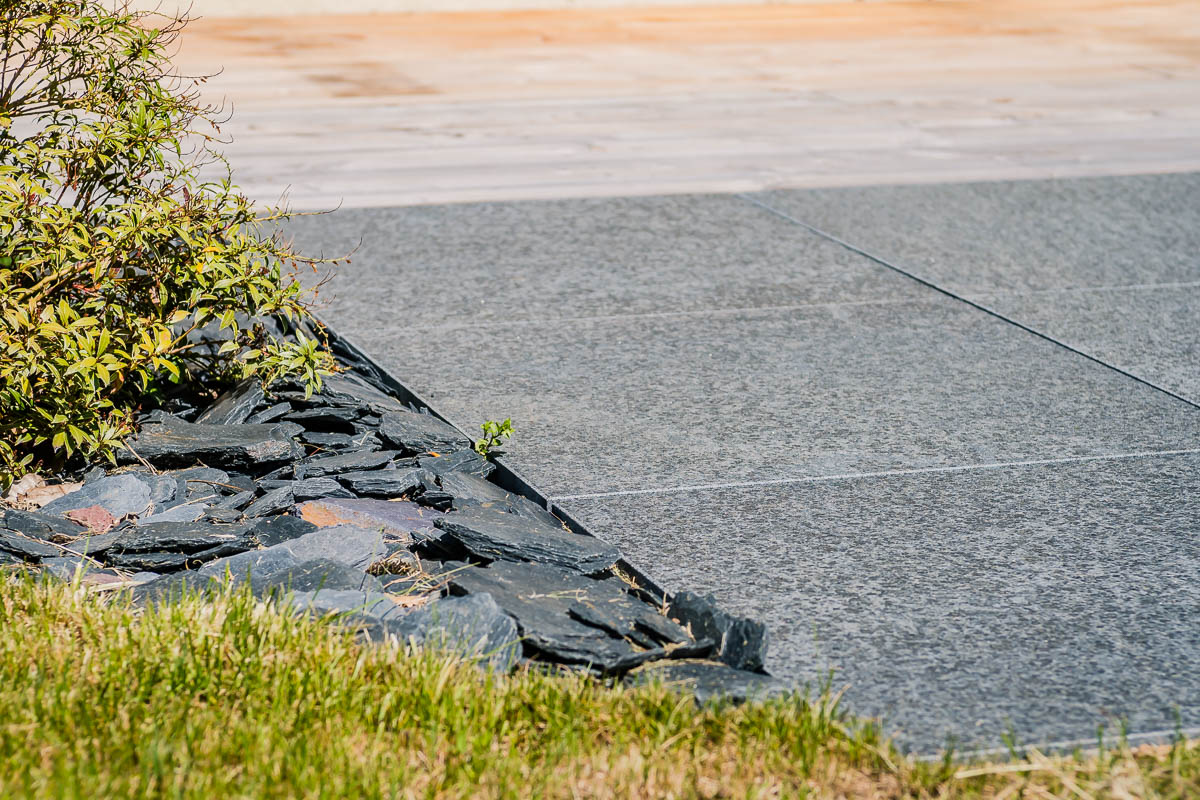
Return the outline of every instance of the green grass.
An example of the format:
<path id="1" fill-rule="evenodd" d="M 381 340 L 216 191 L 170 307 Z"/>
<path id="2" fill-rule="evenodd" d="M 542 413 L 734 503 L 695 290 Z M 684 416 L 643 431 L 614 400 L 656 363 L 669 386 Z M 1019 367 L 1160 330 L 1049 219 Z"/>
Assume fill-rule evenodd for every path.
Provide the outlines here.
<path id="1" fill-rule="evenodd" d="M 1200 748 L 1195 743 L 991 765 L 921 764 L 897 756 L 870 725 L 847 720 L 828 695 L 810 702 L 797 697 L 756 705 L 697 709 L 688 698 L 656 686 L 629 692 L 580 677 L 525 673 L 497 677 L 443 656 L 391 647 L 363 647 L 327 624 L 279 614 L 242 593 L 186 600 L 145 612 L 76 587 L 42 585 L 21 578 L 0 583 L 0 796 L 5 798 L 452 797 L 1169 797 L 1200 796 Z"/>

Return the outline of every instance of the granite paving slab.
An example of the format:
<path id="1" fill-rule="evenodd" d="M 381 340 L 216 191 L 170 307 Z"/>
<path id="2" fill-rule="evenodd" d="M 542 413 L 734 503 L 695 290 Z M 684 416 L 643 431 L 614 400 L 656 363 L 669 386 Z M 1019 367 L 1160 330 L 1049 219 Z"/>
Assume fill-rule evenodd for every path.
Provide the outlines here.
<path id="1" fill-rule="evenodd" d="M 1200 277 L 1200 173 L 1084 179 L 769 192 L 751 198 L 882 259 L 1196 403 L 1200 401 L 1200 306 L 1197 301 Z"/>
<path id="2" fill-rule="evenodd" d="M 591 200 L 382 209 L 303 218 L 291 226 L 300 247 L 329 254 L 363 243 L 352 264 L 325 288 L 323 317 L 468 432 L 486 418 L 512 418 L 517 430 L 503 460 L 667 586 L 713 592 L 722 606 L 765 619 L 773 641 L 768 667 L 786 681 L 815 680 L 833 665 L 859 712 L 884 714 L 907 746 L 935 750 L 951 734 L 962 744 L 996 744 L 1010 723 L 1030 742 L 1090 737 L 1097 719 L 1124 715 L 1133 732 L 1174 727 L 1173 703 L 1195 725 L 1200 700 L 1179 666 L 1198 656 L 1195 628 L 1180 627 L 1199 612 L 1194 497 L 1200 409 L 913 280 L 753 203 L 800 198 L 790 192 L 765 195 Z M 855 190 L 810 193 L 785 212 L 845 238 L 870 228 L 863 250 L 902 242 L 920 263 L 913 271 L 987 304 L 994 301 L 1086 350 L 1182 390 L 1192 384 L 1196 236 L 1193 175 L 1129 180 Z"/>
<path id="3" fill-rule="evenodd" d="M 340 332 L 355 338 L 368 332 L 500 324 L 613 315 L 704 312 L 716 308 L 746 308 L 918 296 L 919 287 L 736 197 L 718 195 L 480 204 L 353 210 L 295 219 L 288 229 L 303 252 L 345 253 L 356 248 L 350 264 L 341 268 L 321 293 L 334 299 L 327 315 Z"/>
<path id="4" fill-rule="evenodd" d="M 905 266 L 940 285 L 962 294 L 1193 282 L 1200 281 L 1200 173 L 1116 177 L 778 191 L 754 194 L 750 197 L 877 255 Z"/>
<path id="5" fill-rule="evenodd" d="M 774 674 L 817 684 L 831 668 L 835 687 L 849 686 L 847 701 L 854 711 L 882 715 L 904 745 L 931 753 L 952 737 L 963 747 L 999 745 L 1010 724 L 1022 742 L 1089 739 L 1102 722 L 1114 733 L 1123 718 L 1132 732 L 1171 731 L 1177 723 L 1200 727 L 1200 684 L 1194 676 L 1200 658 L 1200 550 L 1200 454 L 787 484 L 780 486 L 566 501 L 563 507 L 670 588 L 712 592 L 730 612 L 764 619 L 771 637 L 767 668 Z"/>
<path id="6" fill-rule="evenodd" d="M 362 338 L 362 345 L 386 366 L 404 370 L 432 404 L 467 430 L 482 419 L 512 417 L 519 433 L 506 447 L 509 461 L 550 496 L 748 482 L 809 476 L 1200 447 L 1200 411 L 959 302 L 932 292 L 920 301 L 729 312 L 675 318 L 647 317 L 543 323 L 488 342 L 472 330 L 444 331 L 432 341 L 375 332 Z"/>
<path id="7" fill-rule="evenodd" d="M 1002 295 L 981 294 L 976 298 L 991 308 L 1003 308 L 1005 314 L 1035 329 L 1052 333 L 1063 342 L 1200 405 L 1200 283 L 1193 285 L 1166 285 L 1109 289 L 1065 290 Z"/>

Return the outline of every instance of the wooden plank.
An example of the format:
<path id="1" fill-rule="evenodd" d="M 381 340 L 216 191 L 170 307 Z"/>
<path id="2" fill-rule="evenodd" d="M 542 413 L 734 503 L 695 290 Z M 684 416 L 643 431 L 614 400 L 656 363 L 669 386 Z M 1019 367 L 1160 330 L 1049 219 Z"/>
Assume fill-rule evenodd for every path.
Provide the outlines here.
<path id="1" fill-rule="evenodd" d="M 238 180 L 255 199 L 272 200 L 287 187 L 297 208 L 314 208 L 549 197 L 748 190 L 776 187 L 1154 172 L 1200 169 L 1200 4 L 1170 0 L 1131 2 L 958 0 L 939 2 L 541 12 L 430 14 L 199 20 L 186 33 L 178 61 L 187 73 L 225 69 L 205 90 L 231 101 L 236 115 L 225 129 Z"/>

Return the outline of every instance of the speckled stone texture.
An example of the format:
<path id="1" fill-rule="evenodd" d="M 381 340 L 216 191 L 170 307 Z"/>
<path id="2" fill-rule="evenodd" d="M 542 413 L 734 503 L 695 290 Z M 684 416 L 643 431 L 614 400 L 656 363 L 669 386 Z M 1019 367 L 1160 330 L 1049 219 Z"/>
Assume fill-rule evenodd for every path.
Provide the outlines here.
<path id="1" fill-rule="evenodd" d="M 980 295 L 976 299 L 989 307 L 1002 309 L 1005 314 L 1037 330 L 1053 333 L 1060 341 L 1177 394 L 1200 405 L 1200 285 L 1199 281 L 1195 286 L 1151 286 L 1113 290 L 1104 289 L 1044 292 L 1003 295 Z"/>
<path id="2" fill-rule="evenodd" d="M 1200 281 L 1200 173 L 1122 177 L 779 191 L 756 194 L 752 197 L 876 255 L 893 258 L 932 281 L 964 294 Z"/>
<path id="3" fill-rule="evenodd" d="M 772 637 L 767 666 L 773 674 L 818 683 L 832 667 L 835 687 L 849 686 L 847 702 L 855 711 L 882 715 L 904 745 L 929 753 L 953 737 L 963 746 L 997 746 L 1010 723 L 1024 743 L 1093 737 L 1097 724 L 1127 719 L 1131 732 L 1174 729 L 1177 708 L 1185 725 L 1200 725 L 1200 684 L 1194 676 L 1200 658 L 1200 455 L 858 479 L 747 489 L 570 501 L 564 507 L 671 588 L 713 592 L 731 612 L 765 619 Z"/>
<path id="4" fill-rule="evenodd" d="M 1200 294 L 1200 173 L 1083 179 L 767 192 L 753 198 L 900 267 L 1118 366 L 1200 404 Z"/>
<path id="5" fill-rule="evenodd" d="M 373 331 L 425 339 L 425 332 L 503 324 L 504 336 L 519 334 L 524 324 L 584 318 L 684 312 L 702 314 L 711 310 L 914 297 L 921 293 L 916 286 L 733 196 L 683 196 L 675 197 L 480 204 L 339 211 L 331 215 L 297 218 L 288 230 L 306 253 L 343 254 L 358 248 L 323 293 L 334 301 L 327 315 L 343 334 L 358 337 Z M 494 334 L 478 332 L 480 340 Z"/>
<path id="6" fill-rule="evenodd" d="M 834 665 L 856 711 L 883 714 L 910 748 L 934 750 L 951 734 L 964 744 L 996 745 L 1010 722 L 1030 743 L 1090 737 L 1106 714 L 1127 716 L 1132 733 L 1173 726 L 1176 702 L 1186 725 L 1200 725 L 1200 696 L 1183 666 L 1198 659 L 1197 456 L 1144 453 L 1200 449 L 1200 409 L 863 258 L 742 198 L 729 196 L 587 200 L 350 211 L 298 220 L 291 228 L 302 248 L 329 253 L 363 246 L 325 291 L 325 318 L 467 431 L 486 418 L 512 417 L 517 430 L 505 460 L 650 574 L 673 587 L 715 592 L 719 604 L 766 620 L 772 641 L 769 667 L 787 681 L 813 680 Z M 755 196 L 858 245 L 1180 394 L 1196 393 L 1198 178 L 1193 175 L 1062 182 L 788 192 Z M 984 464 L 1058 460 L 1055 464 L 976 469 Z"/>
<path id="7" fill-rule="evenodd" d="M 407 375 L 437 408 L 468 430 L 484 418 L 513 418 L 519 434 L 505 448 L 522 473 L 552 496 L 611 491 L 1019 460 L 1098 455 L 1131 451 L 1200 447 L 1197 410 L 963 304 L 931 292 L 919 301 L 780 310 L 743 311 L 677 318 L 646 317 L 533 324 L 486 341 L 475 330 L 442 331 L 435 337 L 390 337 L 383 328 L 361 337 L 361 344 L 385 365 Z"/>

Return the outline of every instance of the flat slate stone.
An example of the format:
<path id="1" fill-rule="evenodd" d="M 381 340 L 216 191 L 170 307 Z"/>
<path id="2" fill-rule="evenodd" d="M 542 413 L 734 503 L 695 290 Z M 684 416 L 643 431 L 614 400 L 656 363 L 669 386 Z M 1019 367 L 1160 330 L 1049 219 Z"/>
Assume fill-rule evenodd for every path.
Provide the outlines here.
<path id="1" fill-rule="evenodd" d="M 221 395 L 213 404 L 196 418 L 195 422 L 205 424 L 234 425 L 246 423 L 255 408 L 264 396 L 260 382 L 253 378 L 248 378 Z"/>
<path id="2" fill-rule="evenodd" d="M 558 528 L 563 528 L 565 523 L 541 505 L 519 495 L 511 495 L 506 505 L 509 512 L 526 518 L 538 521 L 546 525 Z"/>
<path id="3" fill-rule="evenodd" d="M 193 522 L 204 517 L 209 508 L 208 504 L 200 503 L 187 503 L 173 506 L 164 511 L 148 516 L 132 520 L 132 524 L 136 526 L 144 526 L 158 523 L 177 522 Z"/>
<path id="4" fill-rule="evenodd" d="M 267 490 L 281 486 L 293 479 L 293 464 L 289 463 L 276 468 L 258 476 L 254 481 L 255 486 L 259 489 Z"/>
<path id="5" fill-rule="evenodd" d="M 408 611 L 395 603 L 390 596 L 381 592 L 330 588 L 312 591 L 294 592 L 288 596 L 292 606 L 299 611 L 311 613 L 317 616 L 338 615 L 345 616 L 347 622 L 354 624 L 365 622 L 384 622 L 403 617 Z"/>
<path id="6" fill-rule="evenodd" d="M 303 454 L 299 446 L 290 439 L 287 429 L 280 425 L 210 425 L 189 423 L 161 414 L 156 422 L 144 425 L 140 432 L 128 442 L 133 451 L 152 464 L 159 467 L 191 465 L 199 460 L 212 467 L 236 469 L 253 468 L 299 459 Z M 126 455 L 118 457 L 132 461 L 132 456 Z"/>
<path id="7" fill-rule="evenodd" d="M 220 558 L 243 552 L 247 549 L 244 541 L 235 541 L 216 545 L 207 549 L 192 553 L 185 553 L 173 551 L 155 552 L 115 552 L 110 550 L 104 560 L 111 566 L 127 569 L 143 570 L 155 573 L 170 572 L 186 568 L 194 569 L 204 564 Z"/>
<path id="8" fill-rule="evenodd" d="M 151 510 L 156 512 L 170 506 L 178 493 L 178 480 L 170 473 L 157 475 L 135 471 L 128 473 L 147 485 L 150 490 Z"/>
<path id="9" fill-rule="evenodd" d="M 224 557 L 235 555 L 247 551 L 246 544 L 244 541 L 236 541 L 218 545 L 198 553 L 188 562 L 188 567 L 193 569 L 212 560 Z"/>
<path id="10" fill-rule="evenodd" d="M 472 475 L 478 478 L 485 479 L 495 471 L 494 463 L 480 455 L 472 449 L 464 449 L 452 453 L 420 458 L 418 462 L 420 467 L 439 477 L 445 474 L 451 473 Z"/>
<path id="11" fill-rule="evenodd" d="M 264 547 L 269 547 L 299 537 L 316 530 L 317 526 L 296 516 L 286 515 L 278 515 L 257 521 L 254 526 L 255 534 L 260 544 Z"/>
<path id="12" fill-rule="evenodd" d="M 184 480 L 187 484 L 186 491 L 190 492 L 196 489 L 210 488 L 214 486 L 223 487 L 233 485 L 230 473 L 223 470 L 204 466 L 196 466 L 183 469 L 172 470 L 162 474 L 173 477 L 177 480 Z"/>
<path id="13" fill-rule="evenodd" d="M 44 558 L 57 557 L 63 554 L 61 548 L 51 546 L 45 542 L 14 533 L 0 531 L 0 551 L 27 561 L 37 561 Z"/>
<path id="14" fill-rule="evenodd" d="M 217 507 L 227 509 L 243 509 L 255 500 L 257 493 L 253 490 L 246 490 L 229 496 L 221 500 L 215 504 Z"/>
<path id="15" fill-rule="evenodd" d="M 101 506 L 97 505 L 66 512 L 65 517 L 86 527 L 89 532 L 98 534 L 106 532 L 114 527 L 117 522 L 109 512 Z"/>
<path id="16" fill-rule="evenodd" d="M 66 582 L 74 581 L 76 575 L 94 569 L 94 563 L 87 559 L 73 556 L 65 557 L 60 556 L 43 558 L 40 563 L 42 570 L 57 579 Z"/>
<path id="17" fill-rule="evenodd" d="M 387 555 L 387 548 L 380 533 L 353 526 L 341 525 L 313 531 L 262 550 L 241 553 L 205 566 L 199 571 L 203 574 L 220 576 L 227 568 L 239 577 L 248 571 L 268 577 L 272 572 L 314 559 L 325 558 L 344 563 L 364 571 L 373 563 Z"/>
<path id="18" fill-rule="evenodd" d="M 195 566 L 201 559 L 200 553 L 192 554 L 177 552 L 147 552 L 117 553 L 113 552 L 105 558 L 105 562 L 112 567 L 130 570 L 142 570 L 159 574 L 179 571 L 190 565 Z"/>
<path id="19" fill-rule="evenodd" d="M 173 504 L 179 504 L 207 499 L 217 502 L 222 498 L 222 492 L 229 491 L 227 487 L 232 486 L 230 473 L 218 469 L 206 467 L 193 467 L 188 469 L 176 470 L 163 473 L 164 477 L 175 478 L 177 485 L 177 489 Z"/>
<path id="20" fill-rule="evenodd" d="M 451 452 L 470 447 L 472 443 L 455 428 L 430 415 L 402 411 L 384 414 L 381 419 L 378 433 L 387 444 L 406 453 Z"/>
<path id="21" fill-rule="evenodd" d="M 151 506 L 151 488 L 136 475 L 128 473 L 103 477 L 85 485 L 76 491 L 61 497 L 42 507 L 42 513 L 63 516 L 66 512 L 98 505 L 102 507 L 116 519 L 145 512 Z"/>
<path id="22" fill-rule="evenodd" d="M 356 431 L 354 423 L 362 414 L 355 408 L 334 407 L 326 406 L 291 412 L 282 419 L 298 424 L 305 430 L 351 434 Z"/>
<path id="23" fill-rule="evenodd" d="M 267 492 L 244 509 L 243 513 L 247 518 L 259 517 L 273 514 L 291 507 L 293 503 L 293 494 L 291 482 L 289 484 L 272 489 Z"/>
<path id="24" fill-rule="evenodd" d="M 284 546 L 287 542 L 260 550 L 251 550 L 214 560 L 196 570 L 195 575 L 198 581 L 202 583 L 210 579 L 223 580 L 227 575 L 234 586 L 239 586 L 248 580 L 255 585 L 286 569 L 292 568 L 306 560 L 312 560 L 294 554 Z M 177 588 L 168 583 L 162 587 L 168 589 Z"/>
<path id="25" fill-rule="evenodd" d="M 132 578 L 143 577 L 132 589 L 131 594 L 134 605 L 144 606 L 148 604 L 180 599 L 186 593 L 190 595 L 205 592 L 222 586 L 222 577 L 203 575 L 198 571 L 187 570 L 167 573 L 139 573 Z M 231 577 L 231 584 L 236 587 L 245 582 L 247 576 L 234 574 Z"/>
<path id="26" fill-rule="evenodd" d="M 86 535 L 72 542 L 69 546 L 72 551 L 94 557 L 102 555 L 125 534 L 128 528 L 124 526 L 102 534 Z"/>
<path id="27" fill-rule="evenodd" d="M 344 473 L 335 476 L 337 480 L 358 496 L 390 498 L 408 494 L 428 483 L 434 483 L 434 476 L 423 469 L 398 469 L 388 470 L 356 471 Z"/>
<path id="28" fill-rule="evenodd" d="M 341 525 L 321 529 L 278 545 L 304 560 L 323 557 L 341 561 L 364 570 L 385 555 L 388 550 L 379 532 L 351 525 Z"/>
<path id="29" fill-rule="evenodd" d="M 513 514 L 538 521 L 550 526 L 562 528 L 562 522 L 543 507 L 521 496 L 507 492 L 497 485 L 473 475 L 459 472 L 448 472 L 437 477 L 442 491 L 451 498 L 449 505 L 455 510 L 464 510 L 470 508 L 498 508 Z"/>
<path id="30" fill-rule="evenodd" d="M 501 609 L 490 595 L 482 593 L 461 597 L 441 598 L 400 618 L 366 628 L 365 632 L 373 641 L 381 641 L 389 637 L 417 646 L 452 652 L 465 659 L 482 661 L 495 671 L 507 672 L 515 665 L 522 652 L 517 623 Z"/>
<path id="31" fill-rule="evenodd" d="M 386 466 L 396 457 L 401 454 L 397 451 L 358 451 L 330 456 L 308 459 L 297 464 L 295 468 L 295 477 L 299 479 L 325 477 L 355 471 L 375 470 Z"/>
<path id="32" fill-rule="evenodd" d="M 276 431 L 277 438 L 284 439 L 293 439 L 307 430 L 298 423 L 286 420 L 282 420 L 273 424 Z"/>
<path id="33" fill-rule="evenodd" d="M 383 592 L 383 586 L 379 579 L 343 562 L 325 558 L 317 558 L 306 561 L 271 574 L 262 584 L 260 593 L 275 590 L 298 592 L 309 592 L 326 589 L 341 589 L 359 591 Z"/>
<path id="34" fill-rule="evenodd" d="M 585 595 L 574 601 L 568 606 L 568 614 L 573 618 L 593 627 L 597 627 L 617 637 L 626 638 L 643 647 L 648 648 L 692 643 L 692 639 L 683 627 L 661 614 L 652 606 L 632 596 L 616 594 L 602 600 Z"/>
<path id="35" fill-rule="evenodd" d="M 0 510 L 0 528 L 22 534 L 26 536 L 48 541 L 67 542 L 84 534 L 88 531 L 83 526 L 59 516 L 51 514 L 13 509 Z"/>
<path id="36" fill-rule="evenodd" d="M 245 421 L 248 424 L 261 424 L 275 422 L 293 410 L 292 404 L 286 401 L 282 401 L 274 404 L 260 411 L 251 414 Z"/>
<path id="37" fill-rule="evenodd" d="M 104 467 L 98 466 L 93 466 L 86 472 L 82 480 L 84 484 L 90 483 L 106 476 L 107 472 Z"/>
<path id="38" fill-rule="evenodd" d="M 1194 678 L 1200 647 L 1196 610 L 1200 605 L 1200 455 L 1179 455 L 839 480 L 817 483 L 571 501 L 566 509 L 591 529 L 620 543 L 629 558 L 663 586 L 714 594 L 725 611 L 766 622 L 772 639 L 766 669 L 789 684 L 817 686 L 831 674 L 834 687 L 848 686 L 844 705 L 854 713 L 882 717 L 903 748 L 932 754 L 953 738 L 960 749 L 1001 746 L 1010 726 L 1021 743 L 1094 740 L 1097 725 L 1125 719 L 1130 733 L 1200 727 L 1200 686 Z M 646 530 L 670 530 L 670 536 L 644 536 Z"/>
<path id="39" fill-rule="evenodd" d="M 348 524 L 379 531 L 391 537 L 397 537 L 407 542 L 425 540 L 439 535 L 434 523 L 441 513 L 408 501 L 388 501 L 368 498 L 352 499 L 329 498 L 302 504 L 296 509 L 302 518 L 315 525 L 322 527 L 344 524 Z"/>
<path id="40" fill-rule="evenodd" d="M 348 448 L 357 448 L 367 445 L 377 448 L 381 443 L 375 434 L 358 434 L 330 433 L 318 431 L 306 431 L 298 436 L 302 442 L 322 449 L 335 451 Z"/>
<path id="41" fill-rule="evenodd" d="M 670 595 L 667 604 L 666 615 L 680 624 L 687 626 L 695 638 L 709 638 L 715 643 L 717 659 L 736 669 L 759 672 L 764 670 L 768 646 L 768 637 L 766 627 L 763 623 L 752 619 L 733 616 L 720 608 L 712 595 L 705 597 L 692 592 L 684 591 Z"/>
<path id="42" fill-rule="evenodd" d="M 452 471 L 438 475 L 438 483 L 443 490 L 454 498 L 456 508 L 461 509 L 471 505 L 491 505 L 498 504 L 507 506 L 512 495 L 497 485 L 472 474 Z"/>
<path id="43" fill-rule="evenodd" d="M 647 660 L 666 656 L 663 650 L 638 648 L 602 628 L 583 623 L 571 616 L 571 608 L 577 604 L 625 604 L 638 601 L 623 590 L 623 584 L 617 579 L 596 580 L 551 567 L 539 565 L 497 562 L 486 568 L 467 568 L 451 572 L 448 578 L 456 591 L 470 595 L 489 594 L 503 611 L 515 619 L 527 646 L 547 660 L 588 667 L 604 673 L 624 672 Z"/>
<path id="44" fill-rule="evenodd" d="M 583 574 L 593 574 L 612 567 L 622 556 L 616 548 L 594 537 L 579 535 L 526 518 L 490 509 L 471 508 L 449 513 L 437 519 L 435 524 L 452 539 L 476 557 L 489 560 L 522 561 L 552 565 Z"/>
<path id="45" fill-rule="evenodd" d="M 242 512 L 237 509 L 216 506 L 208 508 L 204 516 L 204 519 L 216 522 L 225 523 L 230 523 L 242 521 L 244 517 Z"/>
<path id="46" fill-rule="evenodd" d="M 404 406 L 395 398 L 364 382 L 353 374 L 344 374 L 324 377 L 322 381 L 322 387 L 318 395 L 333 400 L 376 408 L 380 410 L 404 410 Z"/>
<path id="47" fill-rule="evenodd" d="M 356 496 L 331 477 L 317 477 L 294 481 L 290 485 L 292 498 L 297 503 L 322 498 L 352 498 Z"/>
<path id="48" fill-rule="evenodd" d="M 693 694 L 699 703 L 707 703 L 716 699 L 724 699 L 736 702 L 766 699 L 789 691 L 786 683 L 759 673 L 735 669 L 724 663 L 704 661 L 658 661 L 644 666 L 626 675 L 625 682 L 632 686 L 660 684 Z"/>
<path id="49" fill-rule="evenodd" d="M 165 551 L 187 553 L 194 553 L 221 545 L 240 545 L 243 550 L 252 548 L 255 543 L 250 536 L 251 526 L 218 524 L 202 521 L 198 522 L 165 522 L 151 523 L 124 529 L 110 548 L 110 552 L 137 553 Z"/>

